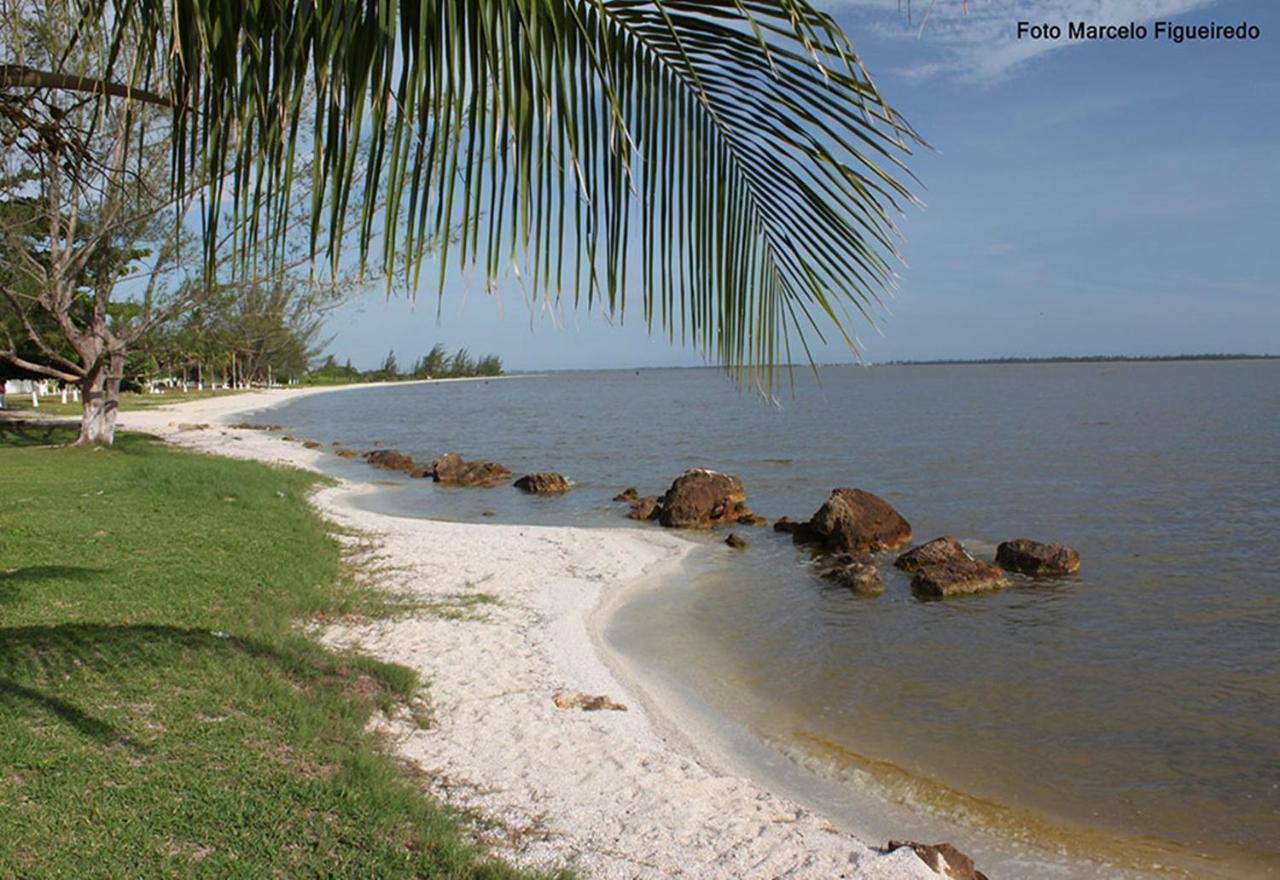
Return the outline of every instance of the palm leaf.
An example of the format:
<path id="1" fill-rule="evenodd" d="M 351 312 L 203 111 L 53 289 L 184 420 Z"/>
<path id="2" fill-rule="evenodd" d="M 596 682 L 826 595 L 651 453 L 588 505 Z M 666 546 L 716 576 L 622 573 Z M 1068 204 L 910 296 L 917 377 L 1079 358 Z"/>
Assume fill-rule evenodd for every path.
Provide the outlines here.
<path id="1" fill-rule="evenodd" d="M 83 0 L 114 20 L 119 36 L 167 54 L 171 93 L 176 127 L 175 181 L 213 176 L 208 223 L 215 227 L 224 197 L 252 226 L 242 249 L 283 248 L 295 150 L 314 151 L 311 241 L 336 263 L 342 256 L 342 219 L 354 198 L 361 216 L 356 244 L 360 265 L 375 261 L 388 273 L 402 263 L 415 290 L 427 252 L 435 247 L 441 289 L 449 267 L 479 265 L 492 280 L 513 266 L 538 295 L 623 315 L 636 293 L 645 324 L 752 378 L 769 379 L 771 365 L 790 360 L 790 344 L 833 327 L 851 347 L 854 313 L 867 316 L 894 279 L 895 217 L 912 198 L 904 159 L 918 138 L 883 99 L 835 22 L 803 0 L 169 0 Z"/>

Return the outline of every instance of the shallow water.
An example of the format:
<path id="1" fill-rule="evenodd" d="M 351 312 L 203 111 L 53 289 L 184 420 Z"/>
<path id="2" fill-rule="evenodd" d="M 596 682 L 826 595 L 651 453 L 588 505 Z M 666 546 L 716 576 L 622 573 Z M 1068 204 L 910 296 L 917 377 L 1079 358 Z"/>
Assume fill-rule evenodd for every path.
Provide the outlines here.
<path id="1" fill-rule="evenodd" d="M 797 390 L 776 406 L 733 391 L 718 373 L 700 370 L 576 373 L 501 381 L 354 390 L 304 399 L 271 413 L 295 434 L 367 449 L 376 441 L 426 460 L 446 450 L 503 462 L 517 472 L 558 469 L 577 482 L 565 498 L 529 498 L 510 488 L 455 491 L 401 478 L 366 502 L 385 512 L 443 518 L 630 526 L 610 497 L 627 485 L 658 495 L 685 466 L 709 466 L 742 476 L 752 508 L 771 517 L 808 517 L 835 486 L 859 486 L 886 497 L 912 522 L 917 542 L 948 533 L 987 558 L 1000 540 L 1022 536 L 1072 544 L 1085 561 L 1079 576 L 945 602 L 919 602 L 885 559 L 886 594 L 865 600 L 812 577 L 807 553 L 768 529 L 738 528 L 753 546 L 741 555 L 708 543 L 685 582 L 621 610 L 617 624 L 652 660 L 771 741 L 831 771 L 870 774 L 893 795 L 1052 845 L 1131 854 L 1136 862 L 1189 865 L 1192 876 L 1280 876 L 1280 583 L 1273 557 L 1280 512 L 1280 362 L 844 367 L 796 374 Z M 332 459 L 333 471 L 369 479 L 365 465 Z"/>

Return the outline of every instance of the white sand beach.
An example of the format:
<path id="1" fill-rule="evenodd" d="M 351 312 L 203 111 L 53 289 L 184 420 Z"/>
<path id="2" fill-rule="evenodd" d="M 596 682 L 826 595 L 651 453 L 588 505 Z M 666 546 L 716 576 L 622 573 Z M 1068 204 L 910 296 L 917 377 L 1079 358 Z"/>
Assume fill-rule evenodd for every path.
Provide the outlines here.
<path id="1" fill-rule="evenodd" d="M 677 569 L 693 545 L 671 532 L 451 523 L 388 516 L 357 509 L 351 499 L 374 488 L 372 483 L 342 482 L 317 493 L 313 502 L 329 520 L 373 538 L 375 566 L 386 585 L 447 608 L 476 593 L 492 599 L 449 614 L 432 613 L 328 629 L 323 640 L 415 668 L 428 684 L 429 727 L 407 716 L 379 721 L 400 755 L 421 769 L 420 778 L 433 794 L 497 824 L 484 837 L 502 857 L 524 866 L 570 866 L 586 878 L 937 878 L 910 848 L 884 855 L 881 840 L 859 840 L 820 816 L 744 778 L 726 774 L 676 736 L 652 694 L 642 694 L 604 654 L 594 611 L 628 584 Z M 153 433 L 183 446 L 218 454 L 314 469 L 325 453 L 272 433 L 228 428 L 253 411 L 332 388 L 247 392 L 120 415 L 121 428 Z M 625 712 L 557 708 L 554 695 L 575 692 L 605 696 L 628 707 Z"/>

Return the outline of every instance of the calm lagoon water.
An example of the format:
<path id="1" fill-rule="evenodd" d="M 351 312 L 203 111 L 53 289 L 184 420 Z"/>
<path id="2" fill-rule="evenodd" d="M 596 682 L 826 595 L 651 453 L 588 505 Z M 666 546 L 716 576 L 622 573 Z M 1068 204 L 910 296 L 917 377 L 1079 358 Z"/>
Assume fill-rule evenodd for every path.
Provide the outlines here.
<path id="1" fill-rule="evenodd" d="M 1280 392 L 1280 361 L 1099 364 L 846 367 L 799 373 L 776 405 L 737 391 L 710 369 L 569 373 L 496 381 L 352 390 L 300 400 L 271 413 L 294 434 L 368 449 L 376 441 L 427 460 L 444 451 L 504 462 L 516 472 L 558 470 L 577 482 L 563 498 L 529 498 L 512 489 L 452 490 L 402 478 L 364 502 L 382 512 L 437 518 L 515 522 L 635 527 L 609 499 L 627 485 L 657 495 L 686 467 L 706 465 L 742 477 L 753 509 L 769 517 L 808 517 L 836 486 L 862 487 L 888 498 L 912 524 L 918 542 L 949 533 L 988 559 L 999 541 L 1019 536 L 1070 543 L 1083 554 L 1082 573 L 1060 581 L 1017 584 L 1002 592 L 934 603 L 913 600 L 906 580 L 884 560 L 887 592 L 876 599 L 862 599 L 813 577 L 808 553 L 768 529 L 738 528 L 753 546 L 737 555 L 708 537 L 683 578 L 620 611 L 615 638 L 774 745 L 833 773 L 856 772 L 894 796 L 1018 837 L 1142 864 L 1178 865 L 1189 876 L 1280 877 Z M 333 472 L 369 480 L 366 465 L 334 459 Z"/>

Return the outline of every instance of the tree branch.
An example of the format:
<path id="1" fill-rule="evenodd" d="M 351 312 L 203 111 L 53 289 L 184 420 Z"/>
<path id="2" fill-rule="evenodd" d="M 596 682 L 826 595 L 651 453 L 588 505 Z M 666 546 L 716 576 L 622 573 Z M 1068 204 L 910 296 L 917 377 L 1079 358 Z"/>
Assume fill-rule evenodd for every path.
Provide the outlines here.
<path id="1" fill-rule="evenodd" d="M 177 106 L 173 100 L 156 93 L 122 84 L 105 81 L 89 77 L 76 76 L 36 70 L 22 65 L 0 65 L 0 88 L 28 88 L 86 92 L 103 96 L 120 97 L 172 108 Z"/>
<path id="2" fill-rule="evenodd" d="M 22 323 L 29 339 L 38 347 L 44 356 L 70 370 L 79 371 L 80 366 L 59 354 L 51 347 L 33 325 L 18 299 L 6 288 L 0 288 L 0 292 L 9 302 Z M 10 337 L 9 344 L 11 348 L 17 348 Z"/>
<path id="3" fill-rule="evenodd" d="M 0 359 L 22 369 L 68 383 L 78 383 L 84 377 L 61 371 L 46 365 L 28 361 L 9 351 L 0 351 Z"/>

